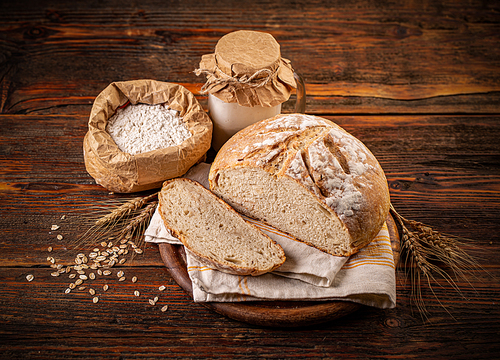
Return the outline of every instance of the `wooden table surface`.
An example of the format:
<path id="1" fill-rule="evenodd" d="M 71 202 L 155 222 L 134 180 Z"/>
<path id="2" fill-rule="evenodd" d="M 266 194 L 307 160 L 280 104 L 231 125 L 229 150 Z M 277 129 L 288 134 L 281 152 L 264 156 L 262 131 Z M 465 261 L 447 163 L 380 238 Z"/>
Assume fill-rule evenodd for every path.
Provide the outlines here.
<path id="1" fill-rule="evenodd" d="M 257 358 L 350 358 L 481 359 L 498 358 L 500 349 L 500 3 L 495 1 L 433 0 L 391 2 L 362 0 L 342 1 L 158 1 L 4 1 L 0 3 L 0 353 L 2 359 L 33 358 Z M 443 280 L 433 287 L 440 303 L 425 284 L 421 292 L 429 310 L 428 321 L 423 321 L 410 301 L 411 286 L 398 271 L 397 308 L 384 310 L 367 307 L 335 321 L 298 329 L 264 328 L 230 320 L 196 303 L 177 285 L 162 262 L 157 245 L 147 245 L 143 254 L 120 266 L 128 276 L 137 275 L 138 282 L 110 280 L 108 292 L 99 291 L 100 301 L 95 304 L 87 290 L 64 294 L 70 280 L 66 276 L 52 277 L 47 256 L 53 256 L 59 264 L 71 264 L 75 256 L 69 242 L 83 229 L 74 213 L 86 213 L 96 203 L 119 198 L 97 185 L 84 168 L 82 145 L 93 100 L 110 82 L 146 78 L 183 84 L 206 106 L 207 98 L 198 94 L 204 80 L 192 74 L 203 54 L 211 53 L 220 36 L 240 28 L 270 32 L 281 45 L 282 54 L 307 81 L 307 113 L 323 116 L 342 126 L 365 143 L 378 158 L 388 178 L 392 203 L 403 216 L 428 224 L 437 230 L 472 239 L 466 250 L 479 258 L 485 271 L 470 271 L 466 281 L 458 281 L 463 297 Z M 154 307 L 147 302 L 156 295 L 160 298 Z M 34 281 L 27 282 L 26 275 L 34 274 Z M 57 231 L 50 230 L 53 224 L 61 226 Z M 288 103 L 283 112 L 293 110 Z M 95 280 L 96 288 L 105 281 Z"/>

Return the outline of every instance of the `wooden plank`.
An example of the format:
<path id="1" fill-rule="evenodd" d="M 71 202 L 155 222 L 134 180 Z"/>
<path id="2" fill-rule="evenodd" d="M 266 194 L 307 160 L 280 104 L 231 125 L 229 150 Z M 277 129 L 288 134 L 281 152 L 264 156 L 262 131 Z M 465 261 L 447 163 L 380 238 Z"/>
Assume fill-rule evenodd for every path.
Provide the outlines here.
<path id="1" fill-rule="evenodd" d="M 479 294 L 465 290 L 468 300 L 460 301 L 446 284 L 436 289 L 455 318 L 446 313 L 428 291 L 423 292 L 431 313 L 430 324 L 423 326 L 417 314 L 412 315 L 408 297 L 409 288 L 398 286 L 398 308 L 391 310 L 380 310 L 366 307 L 344 318 L 312 328 L 294 330 L 261 328 L 237 322 L 221 316 L 192 301 L 172 280 L 164 269 L 152 268 L 137 268 L 132 270 L 139 279 L 137 283 L 110 281 L 107 293 L 100 290 L 104 283 L 102 279 L 87 283 L 96 289 L 100 300 L 95 305 L 87 289 L 64 294 L 68 282 L 61 278 L 52 278 L 46 269 L 2 268 L 0 270 L 0 282 L 10 291 L 2 293 L 2 307 L 10 311 L 0 313 L 0 350 L 4 357 L 15 358 L 24 357 L 51 358 L 56 351 L 59 358 L 92 355 L 96 357 L 115 358 L 123 357 L 172 358 L 206 358 L 208 353 L 217 354 L 217 358 L 253 357 L 256 351 L 263 357 L 276 357 L 331 358 L 335 357 L 368 358 L 431 358 L 452 356 L 458 359 L 489 358 L 500 349 L 496 336 L 500 319 L 494 303 L 500 294 L 498 284 L 479 289 Z M 151 306 L 147 301 L 155 296 L 160 296 L 157 305 Z M 29 272 L 36 276 L 29 284 L 24 277 Z M 166 303 L 170 308 L 162 314 L 160 307 Z M 157 290 L 160 285 L 166 285 L 167 289 L 161 293 Z M 140 290 L 140 297 L 133 296 L 134 290 Z"/>
<path id="2" fill-rule="evenodd" d="M 152 1 L 142 2 L 140 7 L 121 4 L 113 8 L 113 0 L 103 8 L 95 8 L 83 3 L 78 9 L 62 4 L 32 3 L 28 5 L 9 4 L 0 15 L 0 31 L 6 40 L 0 43 L 5 58 L 1 72 L 2 84 L 1 111 L 5 113 L 49 114 L 54 113 L 88 114 L 92 99 L 112 81 L 148 78 L 185 84 L 197 94 L 203 81 L 191 72 L 198 66 L 201 55 L 213 52 L 216 41 L 224 34 L 236 29 L 246 28 L 270 32 L 280 42 L 283 56 L 292 60 L 294 66 L 305 78 L 309 95 L 309 111 L 321 113 L 412 113 L 424 111 L 428 113 L 499 113 L 498 104 L 500 85 L 499 13 L 497 4 L 457 3 L 452 1 L 408 3 L 402 2 L 386 8 L 365 0 L 358 0 L 345 5 L 319 2 L 305 8 L 278 2 L 229 2 L 215 12 L 212 3 L 184 2 L 169 5 Z"/>
<path id="3" fill-rule="evenodd" d="M 436 227 L 442 231 L 475 239 L 480 246 L 493 250 L 499 245 L 498 216 L 500 212 L 500 179 L 498 171 L 500 150 L 497 140 L 500 135 L 498 116 L 328 116 L 364 142 L 379 160 L 388 178 L 392 202 L 404 216 Z M 117 194 L 113 195 L 95 183 L 85 170 L 81 143 L 86 130 L 87 119 L 82 116 L 38 116 L 0 115 L 4 135 L 0 139 L 0 200 L 2 204 L 0 225 L 5 229 L 0 247 L 0 261 L 7 265 L 21 264 L 34 265 L 46 262 L 43 252 L 49 245 L 60 247 L 67 243 L 55 241 L 55 234 L 50 232 L 50 225 L 62 223 L 58 220 L 63 215 L 89 213 L 86 209 L 105 200 L 123 197 Z M 82 229 L 77 222 L 68 222 L 62 233 L 66 240 L 74 239 Z M 67 251 L 60 257 L 65 261 L 72 261 L 74 253 Z M 147 264 L 161 264 L 159 256 L 149 257 Z M 486 258 L 498 264 L 491 252 Z"/>
<path id="4" fill-rule="evenodd" d="M 387 3 L 366 0 L 289 2 L 267 0 L 210 2 L 145 0 L 137 4 L 110 0 L 98 3 L 26 0 L 0 2 L 0 115 L 0 282 L 3 286 L 0 301 L 0 351 L 2 358 L 70 358 L 95 356 L 105 358 L 206 358 L 208 353 L 218 358 L 416 358 L 484 359 L 497 357 L 500 314 L 498 310 L 500 264 L 499 103 L 500 91 L 500 2 L 430 1 Z M 307 80 L 308 112 L 329 117 L 366 143 L 382 164 L 389 181 L 392 202 L 404 216 L 430 224 L 436 229 L 471 238 L 465 248 L 479 257 L 486 271 L 473 271 L 467 275 L 475 290 L 464 280 L 457 281 L 465 297 L 458 296 L 450 285 L 440 279 L 433 289 L 441 304 L 426 286 L 421 293 L 430 311 L 428 323 L 422 321 L 410 302 L 411 285 L 402 278 L 397 284 L 397 308 L 382 310 L 366 307 L 344 318 L 312 328 L 289 330 L 255 327 L 227 319 L 194 302 L 176 285 L 161 261 L 156 245 L 147 245 L 144 254 L 120 266 L 128 280 L 120 283 L 115 274 L 86 282 L 99 290 L 106 280 L 110 286 L 108 292 L 97 291 L 101 301 L 94 305 L 87 290 L 64 293 L 69 283 L 67 276 L 52 277 L 47 257 L 50 253 L 63 263 L 71 263 L 75 252 L 67 244 L 82 228 L 80 221 L 61 221 L 61 215 L 87 213 L 89 207 L 104 200 L 122 197 L 108 194 L 85 172 L 81 144 L 94 97 L 112 81 L 146 78 L 178 82 L 197 94 L 203 81 L 192 73 L 202 54 L 211 53 L 217 40 L 229 31 L 244 28 L 271 32 L 281 44 L 282 53 Z M 56 240 L 51 224 L 60 224 L 64 239 Z M 148 298 L 160 297 L 157 306 L 149 305 Z M 34 282 L 26 282 L 28 272 L 35 274 Z M 129 281 L 132 273 L 140 279 L 135 285 Z M 163 303 L 170 306 L 166 313 L 158 309 Z M 157 290 L 162 283 L 168 288 L 160 294 Z M 197 97 L 206 107 L 206 96 Z M 51 253 L 46 252 L 48 245 L 55 245 Z M 132 295 L 136 288 L 142 296 Z M 293 108 L 288 102 L 285 113 Z"/>

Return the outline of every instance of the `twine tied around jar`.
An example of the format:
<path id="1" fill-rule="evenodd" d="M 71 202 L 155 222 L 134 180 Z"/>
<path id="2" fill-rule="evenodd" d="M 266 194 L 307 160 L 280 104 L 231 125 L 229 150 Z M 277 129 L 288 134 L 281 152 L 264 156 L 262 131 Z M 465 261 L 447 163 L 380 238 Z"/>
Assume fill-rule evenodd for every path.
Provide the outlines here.
<path id="1" fill-rule="evenodd" d="M 202 94 L 209 92 L 212 88 L 218 85 L 225 85 L 229 84 L 242 87 L 246 87 L 259 88 L 266 85 L 275 75 L 278 71 L 279 67 L 273 71 L 269 69 L 260 69 L 250 76 L 245 74 L 240 77 L 230 76 L 225 73 L 216 65 L 214 70 L 204 69 L 201 68 L 194 70 L 195 75 L 199 76 L 203 74 L 207 76 L 207 80 L 200 90 Z"/>
<path id="2" fill-rule="evenodd" d="M 225 35 L 217 42 L 214 53 L 202 55 L 199 65 L 194 72 L 197 76 L 205 75 L 206 79 L 201 89 L 202 94 L 208 93 L 227 103 L 236 103 L 241 106 L 250 107 L 258 106 L 267 107 L 274 107 L 288 100 L 293 89 L 298 88 L 294 75 L 294 71 L 289 60 L 281 57 L 280 46 L 271 34 L 255 31 L 239 30 Z"/>

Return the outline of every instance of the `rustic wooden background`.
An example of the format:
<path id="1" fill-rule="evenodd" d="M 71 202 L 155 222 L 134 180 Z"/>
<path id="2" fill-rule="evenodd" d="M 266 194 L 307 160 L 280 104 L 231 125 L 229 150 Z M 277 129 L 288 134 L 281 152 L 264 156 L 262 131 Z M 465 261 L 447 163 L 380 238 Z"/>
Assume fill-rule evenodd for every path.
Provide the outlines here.
<path id="1" fill-rule="evenodd" d="M 500 2 L 455 0 L 389 1 L 235 1 L 41 1 L 5 0 L 0 2 L 0 357 L 5 359 L 24 358 L 154 358 L 158 357 L 221 358 L 452 358 L 456 359 L 497 358 L 500 351 L 500 144 Z M 156 246 L 147 246 L 145 253 L 123 267 L 128 276 L 137 275 L 138 283 L 115 283 L 96 305 L 87 292 L 63 293 L 69 282 L 67 277 L 52 277 L 46 259 L 50 245 L 59 263 L 71 263 L 75 255 L 68 243 L 83 229 L 74 213 L 85 212 L 94 204 L 113 197 L 90 178 L 83 164 L 82 142 L 94 98 L 111 82 L 146 78 L 179 83 L 195 93 L 204 106 L 207 98 L 197 95 L 203 81 L 192 73 L 203 54 L 211 53 L 219 37 L 238 28 L 270 32 L 280 43 L 283 56 L 290 59 L 307 83 L 307 112 L 331 119 L 361 139 L 378 158 L 388 177 L 393 205 L 405 216 L 428 224 L 439 230 L 472 239 L 466 249 L 480 258 L 485 271 L 473 271 L 468 278 L 474 289 L 462 280 L 463 298 L 444 282 L 434 287 L 441 304 L 426 287 L 422 291 L 429 310 L 429 321 L 424 323 L 410 303 L 411 286 L 402 277 L 397 287 L 398 303 L 394 310 L 363 309 L 342 319 L 304 329 L 268 329 L 232 321 L 192 302 L 172 279 L 163 264 Z M 158 306 L 149 306 L 147 299 L 159 295 Z M 50 231 L 52 223 L 62 226 L 58 232 Z M 158 308 L 167 303 L 170 309 L 163 314 Z M 27 283 L 25 275 L 34 274 L 35 280 Z M 163 293 L 156 290 L 163 283 L 167 288 Z M 64 234 L 64 240 L 56 240 L 56 233 Z M 136 288 L 144 295 L 133 297 Z M 283 110 L 292 111 L 290 103 Z"/>

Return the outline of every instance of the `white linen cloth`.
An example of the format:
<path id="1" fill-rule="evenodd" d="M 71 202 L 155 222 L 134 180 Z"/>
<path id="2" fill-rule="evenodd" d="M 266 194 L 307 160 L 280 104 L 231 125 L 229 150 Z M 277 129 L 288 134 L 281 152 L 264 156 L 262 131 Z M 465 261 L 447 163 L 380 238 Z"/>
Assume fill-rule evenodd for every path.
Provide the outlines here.
<path id="1" fill-rule="evenodd" d="M 332 256 L 295 240 L 290 236 L 256 220 L 243 217 L 281 245 L 285 252 L 286 262 L 274 272 L 255 277 L 232 275 L 211 268 L 201 263 L 186 250 L 187 268 L 193 287 L 193 297 L 195 302 L 226 302 L 260 300 L 340 300 L 351 301 L 380 308 L 394 308 L 396 303 L 395 268 L 389 235 L 386 223 L 371 243 L 350 257 Z M 165 228 L 157 209 L 145 233 L 145 242 L 158 243 L 183 244 Z M 207 188 L 210 164 L 202 163 L 189 170 L 185 177 L 198 181 Z"/>

